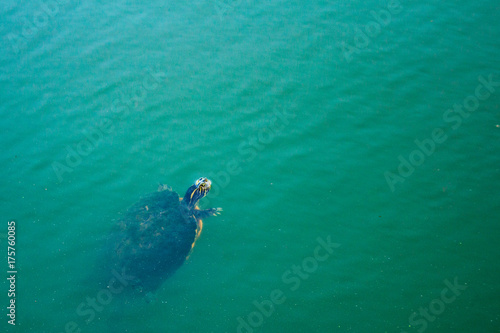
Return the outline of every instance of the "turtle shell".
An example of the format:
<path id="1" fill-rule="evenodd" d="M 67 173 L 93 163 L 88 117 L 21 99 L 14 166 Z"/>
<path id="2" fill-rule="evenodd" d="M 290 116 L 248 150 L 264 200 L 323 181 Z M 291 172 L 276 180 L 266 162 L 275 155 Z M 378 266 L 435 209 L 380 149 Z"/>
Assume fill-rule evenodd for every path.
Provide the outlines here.
<path id="1" fill-rule="evenodd" d="M 158 288 L 164 280 L 171 276 L 183 263 L 189 255 L 201 227 L 201 220 L 197 220 L 192 213 L 181 203 L 179 195 L 168 187 L 163 186 L 156 192 L 146 196 L 129 208 L 124 217 L 119 220 L 108 245 L 112 265 L 118 272 L 125 271 L 135 277 L 134 286 L 141 291 L 152 291 Z"/>

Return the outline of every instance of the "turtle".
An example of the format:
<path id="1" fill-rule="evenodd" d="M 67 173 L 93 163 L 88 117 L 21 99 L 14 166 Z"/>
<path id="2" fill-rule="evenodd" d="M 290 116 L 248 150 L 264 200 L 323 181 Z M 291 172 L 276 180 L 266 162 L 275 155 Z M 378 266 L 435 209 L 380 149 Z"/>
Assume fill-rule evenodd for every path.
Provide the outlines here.
<path id="1" fill-rule="evenodd" d="M 223 209 L 219 208 L 199 209 L 197 204 L 200 199 L 207 195 L 211 188 L 211 181 L 205 177 L 201 177 L 190 186 L 182 198 L 168 186 L 160 184 L 158 191 L 141 198 L 137 203 L 130 207 L 121 219 L 117 221 L 115 228 L 108 240 L 108 270 L 110 266 L 118 280 L 125 281 L 116 274 L 132 277 L 123 284 L 134 286 L 133 290 L 149 295 L 159 288 L 164 281 L 173 275 L 189 256 L 202 230 L 204 218 L 219 215 Z"/>

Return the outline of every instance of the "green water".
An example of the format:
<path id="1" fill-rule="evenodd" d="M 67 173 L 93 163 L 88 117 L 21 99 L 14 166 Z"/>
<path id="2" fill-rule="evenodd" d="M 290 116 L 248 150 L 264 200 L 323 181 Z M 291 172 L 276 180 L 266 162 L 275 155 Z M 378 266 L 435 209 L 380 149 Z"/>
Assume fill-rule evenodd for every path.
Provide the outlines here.
<path id="1" fill-rule="evenodd" d="M 16 326 L 8 324 L 9 283 L 3 279 L 0 332 L 107 332 L 110 326 L 126 332 L 500 332 L 499 240 L 500 120 L 500 27 L 498 2 L 489 0 L 452 2 L 322 1 L 198 1 L 186 3 L 79 2 L 44 0 L 37 2 L 4 2 L 1 7 L 0 97 L 1 128 L 1 259 L 7 277 L 7 221 L 16 222 Z M 182 193 L 200 176 L 210 176 L 215 186 L 202 205 L 225 209 L 221 216 L 206 220 L 204 230 L 188 262 L 158 290 L 155 303 L 135 301 L 121 313 L 112 300 L 95 311 L 95 319 L 77 314 L 78 306 L 101 292 L 84 283 L 93 272 L 103 240 L 118 217 L 142 195 L 155 191 L 160 181 Z M 320 248 L 320 242 L 333 242 L 336 246 Z"/>

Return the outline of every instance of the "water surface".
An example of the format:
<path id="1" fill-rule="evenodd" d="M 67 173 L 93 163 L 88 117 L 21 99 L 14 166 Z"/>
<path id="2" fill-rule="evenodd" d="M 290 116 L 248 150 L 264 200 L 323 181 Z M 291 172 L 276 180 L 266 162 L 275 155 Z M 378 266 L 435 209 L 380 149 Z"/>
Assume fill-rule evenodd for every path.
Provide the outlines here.
<path id="1" fill-rule="evenodd" d="M 1 325 L 11 332 L 64 332 L 68 322 L 84 332 L 101 332 L 113 326 L 133 332 L 499 332 L 499 182 L 499 39 L 498 3 L 491 1 L 461 3 L 361 1 L 339 2 L 255 1 L 129 4 L 125 2 L 7 2 L 0 6 L 2 43 L 0 81 L 2 199 L 0 209 L 6 236 L 8 219 L 17 221 L 17 326 L 10 326 L 4 313 Z M 156 190 L 158 183 L 168 184 L 181 194 L 200 176 L 210 176 L 215 186 L 202 205 L 223 208 L 223 215 L 206 221 L 204 231 L 187 263 L 158 290 L 156 303 L 135 300 L 121 312 L 113 300 L 92 317 L 78 314 L 78 307 L 101 291 L 86 284 L 114 220 L 143 195 Z M 331 252 L 320 250 L 318 238 L 338 244 Z M 2 294 L 5 314 L 7 283 L 4 279 Z M 277 302 L 272 309 L 265 307 L 272 298 Z M 462 289 L 449 290 L 456 282 Z M 429 308 L 428 317 L 419 308 Z"/>

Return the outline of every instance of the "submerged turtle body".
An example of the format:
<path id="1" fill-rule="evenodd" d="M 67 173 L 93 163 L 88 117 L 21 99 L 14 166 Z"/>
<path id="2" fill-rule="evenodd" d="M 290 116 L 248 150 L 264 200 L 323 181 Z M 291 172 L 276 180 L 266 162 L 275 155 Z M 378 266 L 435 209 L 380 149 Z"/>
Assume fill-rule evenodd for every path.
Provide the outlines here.
<path id="1" fill-rule="evenodd" d="M 183 263 L 187 258 L 202 229 L 202 218 L 219 214 L 221 209 L 217 208 L 201 210 L 196 206 L 198 200 L 205 196 L 211 188 L 211 182 L 206 178 L 200 178 L 188 190 L 183 198 L 167 186 L 161 185 L 157 192 L 144 197 L 130 208 L 119 222 L 108 247 L 110 263 L 115 271 L 133 276 L 132 284 L 136 290 L 147 292 L 156 290 L 164 280 L 171 276 Z"/>

